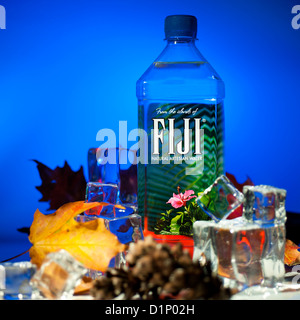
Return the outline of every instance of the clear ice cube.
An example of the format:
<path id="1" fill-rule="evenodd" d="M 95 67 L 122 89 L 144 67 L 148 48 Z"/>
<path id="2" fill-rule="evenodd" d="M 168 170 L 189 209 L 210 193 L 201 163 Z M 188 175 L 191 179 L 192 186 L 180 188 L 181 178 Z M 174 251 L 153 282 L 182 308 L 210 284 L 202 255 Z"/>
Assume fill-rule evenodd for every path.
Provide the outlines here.
<path id="1" fill-rule="evenodd" d="M 7 262 L 0 265 L 0 288 L 1 294 L 3 299 L 8 300 L 14 300 L 29 299 L 31 298 L 32 290 L 30 283 L 30 280 L 36 270 L 36 265 L 33 264 L 27 261 L 22 262 L 15 262 L 17 263 Z"/>
<path id="2" fill-rule="evenodd" d="M 131 242 L 136 242 L 141 239 L 143 238 L 143 234 L 141 216 L 140 216 L 136 214 L 132 214 L 132 215 L 120 218 L 109 219 L 105 219 L 105 223 L 108 230 L 109 230 L 118 237 L 119 241 L 124 244 L 128 244 Z"/>
<path id="3" fill-rule="evenodd" d="M 53 300 L 64 299 L 71 299 L 73 295 L 75 287 L 78 285 L 82 277 L 87 273 L 87 269 L 71 255 L 66 250 L 58 250 L 60 251 L 49 253 L 45 258 L 41 266 L 34 275 L 31 280 L 31 284 L 34 289 L 33 297 L 37 299 L 41 297 Z"/>
<path id="4" fill-rule="evenodd" d="M 4 290 L 5 288 L 5 267 L 2 265 L 0 265 L 0 290 Z"/>
<path id="5" fill-rule="evenodd" d="M 99 202 L 111 204 L 107 206 L 101 206 L 90 209 L 86 211 L 86 214 L 93 215 L 108 214 L 114 212 L 114 208 L 113 204 L 117 203 L 118 197 L 118 186 L 115 184 L 105 184 L 98 182 L 88 182 L 86 186 L 86 191 L 85 202 Z"/>
<path id="6" fill-rule="evenodd" d="M 214 272 L 215 272 L 224 280 L 224 284 L 232 286 L 237 286 L 241 289 L 257 285 L 272 288 L 283 281 L 284 273 L 285 228 L 284 224 L 278 225 L 262 225 L 249 222 L 242 217 L 231 220 L 223 220 L 218 223 L 211 221 L 198 221 L 194 223 L 194 246 L 195 244 L 193 260 L 202 264 L 210 260 Z"/>
<path id="7" fill-rule="evenodd" d="M 285 269 L 284 262 L 285 245 L 286 239 L 286 233 L 285 224 L 270 226 L 264 228 L 266 235 L 266 240 L 264 250 L 261 261 L 261 265 L 263 276 L 263 280 L 261 284 L 267 287 L 274 287 L 278 284 L 284 280 Z"/>
<path id="8" fill-rule="evenodd" d="M 120 190 L 119 197 L 120 202 L 135 204 L 137 203 L 137 174 L 136 155 L 136 151 L 122 148 L 108 148 L 104 149 L 98 148 L 90 148 L 88 152 L 88 165 L 89 181 L 94 181 L 104 183 L 109 183 L 117 184 Z"/>
<path id="9" fill-rule="evenodd" d="M 274 226 L 270 225 L 264 226 L 246 221 L 243 217 L 232 220 L 224 220 L 216 224 L 210 231 L 211 235 L 210 244 L 213 252 L 209 255 L 216 260 L 213 263 L 214 269 L 221 278 L 225 279 L 229 279 L 236 283 L 240 289 L 257 285 L 268 287 L 273 287 L 278 283 L 282 282 L 284 275 L 285 226 L 283 224 Z"/>
<path id="10" fill-rule="evenodd" d="M 144 239 L 141 216 L 137 214 L 132 214 L 128 215 L 115 217 L 111 216 L 104 217 L 103 215 L 99 216 L 78 215 L 76 218 L 77 221 L 83 222 L 88 221 L 94 219 L 103 219 L 106 229 L 117 236 L 118 240 L 123 244 L 129 245 L 129 243 L 136 242 L 139 240 Z M 126 265 L 126 258 L 127 251 L 119 253 L 110 261 L 109 267 L 114 267 L 119 268 Z M 89 270 L 89 273 L 94 279 L 103 274 L 93 270 Z"/>
<path id="11" fill-rule="evenodd" d="M 241 289 L 257 285 L 259 285 L 272 288 L 283 281 L 285 271 L 284 264 L 285 234 L 285 225 L 267 226 L 262 226 L 255 223 L 247 223 L 244 227 L 235 229 L 233 233 L 232 262 L 235 277 Z"/>
<path id="12" fill-rule="evenodd" d="M 130 214 L 132 215 L 117 217 L 106 217 L 100 216 L 102 217 L 83 215 L 77 215 L 76 220 L 80 222 L 84 222 L 95 219 L 99 218 L 104 220 L 105 228 L 117 236 L 119 241 L 123 244 L 128 244 L 131 242 L 136 242 L 141 239 L 143 239 L 142 220 L 140 215 L 136 214 Z"/>
<path id="13" fill-rule="evenodd" d="M 116 203 L 118 199 L 118 191 L 119 193 L 118 186 L 115 184 L 107 184 L 96 182 L 88 182 L 86 186 L 86 202 L 101 202 Z"/>
<path id="14" fill-rule="evenodd" d="M 117 159 L 118 153 L 116 148 L 109 149 L 93 148 L 88 149 L 88 165 L 89 181 L 97 181 L 102 183 L 115 184 L 119 185 L 119 165 Z"/>
<path id="15" fill-rule="evenodd" d="M 276 188 L 269 186 L 244 186 L 242 198 L 228 182 L 223 175 L 200 196 L 203 209 L 214 219 L 217 223 L 198 221 L 194 223 L 194 238 L 195 246 L 194 259 L 201 261 L 203 254 L 207 259 L 211 259 L 213 268 L 224 281 L 224 283 L 235 284 L 241 289 L 257 287 L 272 290 L 283 281 L 285 271 L 284 264 L 285 238 L 285 227 L 286 215 L 285 206 L 286 190 Z M 243 216 L 232 220 L 226 220 L 227 212 L 237 205 L 243 204 Z M 228 195 L 233 202 L 226 210 Z M 226 191 L 227 186 L 232 193 Z M 256 292 L 261 291 L 256 288 Z"/>
<path id="16" fill-rule="evenodd" d="M 142 221 L 141 217 L 137 214 L 133 214 L 125 217 L 110 219 L 105 219 L 105 224 L 107 229 L 117 236 L 118 240 L 123 244 L 129 245 L 131 243 L 135 243 L 139 240 L 144 239 L 142 225 Z M 126 250 L 118 254 L 110 261 L 109 267 L 114 267 L 118 268 L 125 267 L 127 263 L 126 262 L 126 254 L 129 252 Z"/>
<path id="17" fill-rule="evenodd" d="M 193 238 L 194 242 L 193 261 L 198 262 L 202 265 L 206 264 L 209 260 L 212 264 L 213 271 L 216 271 L 214 266 L 216 259 L 215 252 L 213 246 L 213 241 L 212 243 L 214 229 L 216 223 L 213 221 L 206 221 L 200 220 L 193 223 Z"/>
<path id="18" fill-rule="evenodd" d="M 105 227 L 112 233 L 116 235 L 119 241 L 123 244 L 128 244 L 132 242 L 136 242 L 143 238 L 142 219 L 137 213 L 137 207 L 136 203 L 121 203 L 119 199 L 116 195 L 119 191 L 118 185 L 112 184 L 105 184 L 97 182 L 88 182 L 86 190 L 86 202 L 104 202 L 108 205 L 99 206 L 89 210 L 75 218 L 77 221 L 84 222 L 93 219 L 100 218 L 104 220 Z M 112 260 L 109 265 L 111 267 L 120 267 L 126 264 L 125 256 L 127 252 L 126 251 L 118 254 Z M 88 270 L 89 274 L 93 279 L 96 278 L 102 274 L 94 270 Z"/>
<path id="19" fill-rule="evenodd" d="M 243 204 L 244 195 L 240 192 L 234 186 L 226 176 L 222 175 L 216 179 L 214 183 L 203 192 L 196 200 L 197 204 L 202 208 L 204 212 L 217 222 L 228 217 L 233 211 Z"/>
<path id="20" fill-rule="evenodd" d="M 243 217 L 250 222 L 255 222 L 261 224 L 280 224 L 285 223 L 286 219 L 285 203 L 286 195 L 286 190 L 277 188 L 271 186 L 263 185 L 256 186 L 244 186 L 243 191 L 245 198 L 243 208 Z"/>
<path id="21" fill-rule="evenodd" d="M 237 230 L 244 227 L 244 220 L 241 218 L 237 218 L 232 220 L 223 220 L 216 224 L 212 233 L 212 244 L 216 260 L 215 264 L 218 266 L 216 268 L 218 276 L 226 278 L 233 279 L 235 278 L 231 260 L 232 256 L 233 244 L 233 237 L 235 230 Z"/>
<path id="22" fill-rule="evenodd" d="M 122 204 L 118 202 L 118 198 L 119 190 L 117 184 L 105 184 L 97 182 L 88 182 L 86 187 L 86 191 L 85 202 L 99 202 L 106 203 L 106 205 L 100 206 L 87 210 L 85 213 L 89 215 L 94 215 L 98 216 L 109 217 L 124 216 L 132 214 L 136 212 L 137 208 L 136 204 Z"/>

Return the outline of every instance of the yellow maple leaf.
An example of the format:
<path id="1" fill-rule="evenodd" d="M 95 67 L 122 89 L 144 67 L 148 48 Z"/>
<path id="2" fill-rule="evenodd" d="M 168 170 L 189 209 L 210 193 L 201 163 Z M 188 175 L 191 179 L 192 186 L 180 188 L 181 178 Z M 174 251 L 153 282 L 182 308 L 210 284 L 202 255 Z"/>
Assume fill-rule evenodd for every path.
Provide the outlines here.
<path id="1" fill-rule="evenodd" d="M 86 203 L 81 201 L 65 204 L 52 214 L 44 215 L 37 209 L 35 213 L 33 222 L 30 228 L 29 241 L 33 244 L 29 252 L 31 258 L 31 262 L 35 264 L 39 267 L 48 253 L 63 249 L 67 251 L 87 268 L 101 271 L 105 271 L 110 261 L 117 253 L 125 250 L 125 246 L 120 243 L 115 235 L 105 228 L 104 220 L 100 218 L 84 222 L 79 222 L 74 219 L 77 215 L 85 211 L 101 205 L 102 206 L 109 205 L 104 203 Z"/>

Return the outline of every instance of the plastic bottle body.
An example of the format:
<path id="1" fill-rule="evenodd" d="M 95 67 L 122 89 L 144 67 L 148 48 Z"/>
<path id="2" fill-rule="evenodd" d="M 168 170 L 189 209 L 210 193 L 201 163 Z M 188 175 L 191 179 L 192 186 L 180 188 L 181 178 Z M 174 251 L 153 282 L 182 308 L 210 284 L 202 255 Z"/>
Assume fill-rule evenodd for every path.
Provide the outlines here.
<path id="1" fill-rule="evenodd" d="M 192 204 L 192 197 L 207 188 L 223 171 L 223 114 L 224 84 L 219 76 L 197 49 L 193 37 L 176 37 L 167 39 L 167 46 L 159 56 L 137 82 L 138 111 L 139 127 L 147 133 L 146 141 L 141 142 L 140 152 L 144 152 L 145 163 L 138 163 L 138 202 L 139 212 L 144 218 L 144 224 L 145 234 L 152 234 L 156 239 L 169 242 L 188 239 L 192 236 L 192 225 L 197 217 Z"/>

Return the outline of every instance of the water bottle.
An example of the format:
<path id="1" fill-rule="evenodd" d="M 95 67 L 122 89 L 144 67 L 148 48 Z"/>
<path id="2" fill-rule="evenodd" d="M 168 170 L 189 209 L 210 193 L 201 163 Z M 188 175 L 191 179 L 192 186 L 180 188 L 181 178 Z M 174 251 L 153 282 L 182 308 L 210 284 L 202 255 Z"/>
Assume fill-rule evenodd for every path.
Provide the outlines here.
<path id="1" fill-rule="evenodd" d="M 138 101 L 138 128 L 143 133 L 139 145 L 138 180 L 138 209 L 143 218 L 145 236 L 150 235 L 158 241 L 165 242 L 171 244 L 180 241 L 187 248 L 193 248 L 192 231 L 193 222 L 206 218 L 194 201 L 196 196 L 213 183 L 215 179 L 223 173 L 223 104 L 225 92 L 224 84 L 220 77 L 199 51 L 195 44 L 197 40 L 197 18 L 190 15 L 172 15 L 165 18 L 165 35 L 166 47 L 140 78 L 137 82 L 136 89 Z"/>

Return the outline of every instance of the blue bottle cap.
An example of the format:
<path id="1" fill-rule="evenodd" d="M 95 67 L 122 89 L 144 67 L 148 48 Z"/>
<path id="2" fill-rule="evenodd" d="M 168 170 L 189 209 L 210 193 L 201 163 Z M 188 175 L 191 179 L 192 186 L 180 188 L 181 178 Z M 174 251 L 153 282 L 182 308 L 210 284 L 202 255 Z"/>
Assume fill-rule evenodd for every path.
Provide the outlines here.
<path id="1" fill-rule="evenodd" d="M 170 15 L 165 18 L 165 34 L 166 38 L 175 37 L 191 37 L 196 38 L 197 32 L 197 19 L 195 16 L 187 15 Z"/>

